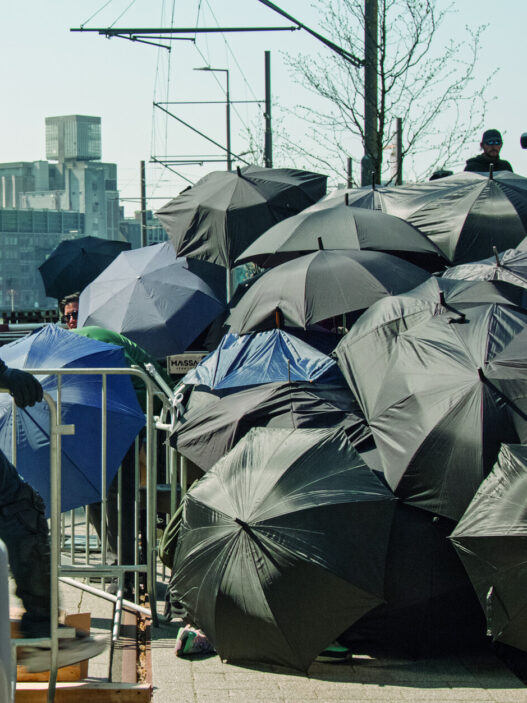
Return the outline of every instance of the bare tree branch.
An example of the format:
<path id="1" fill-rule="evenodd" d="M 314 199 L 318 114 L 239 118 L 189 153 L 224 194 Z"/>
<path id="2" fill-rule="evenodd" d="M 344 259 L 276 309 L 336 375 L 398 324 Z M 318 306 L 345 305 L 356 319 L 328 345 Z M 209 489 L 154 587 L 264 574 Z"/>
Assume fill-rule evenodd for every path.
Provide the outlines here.
<path id="1" fill-rule="evenodd" d="M 460 155 L 482 127 L 487 94 L 493 74 L 477 86 L 474 78 L 480 51 L 483 26 L 472 30 L 467 27 L 463 40 L 438 46 L 439 31 L 445 19 L 455 12 L 454 4 L 442 11 L 437 8 L 435 0 L 378 0 L 379 22 L 378 45 L 378 162 L 375 170 L 386 178 L 391 178 L 382 167 L 383 153 L 392 142 L 395 117 L 401 117 L 403 124 L 403 154 L 405 158 L 405 172 L 426 173 L 438 166 L 457 165 Z M 285 153 L 296 155 L 323 166 L 342 178 L 345 173 L 346 156 L 364 144 L 364 73 L 336 55 L 320 52 L 315 55 L 287 56 L 287 62 L 299 84 L 325 102 L 327 107 L 298 106 L 288 114 L 302 121 L 305 140 L 293 139 L 283 133 Z M 321 24 L 325 32 L 339 45 L 364 54 L 364 0 L 319 0 L 317 6 L 321 13 Z M 428 159 L 428 167 L 416 170 L 415 163 L 423 161 L 425 154 Z"/>

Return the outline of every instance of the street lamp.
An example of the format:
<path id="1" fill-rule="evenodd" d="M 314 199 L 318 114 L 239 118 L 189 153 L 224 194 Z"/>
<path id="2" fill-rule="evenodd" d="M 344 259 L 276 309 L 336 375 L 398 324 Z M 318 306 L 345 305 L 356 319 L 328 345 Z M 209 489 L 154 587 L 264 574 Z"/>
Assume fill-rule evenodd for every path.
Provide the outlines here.
<path id="1" fill-rule="evenodd" d="M 226 134 L 227 142 L 226 146 L 227 154 L 227 170 L 232 171 L 231 142 L 230 112 L 229 73 L 229 69 L 219 68 L 215 68 L 208 66 L 204 67 L 197 68 L 193 69 L 199 71 L 220 72 L 224 72 L 226 76 Z"/>

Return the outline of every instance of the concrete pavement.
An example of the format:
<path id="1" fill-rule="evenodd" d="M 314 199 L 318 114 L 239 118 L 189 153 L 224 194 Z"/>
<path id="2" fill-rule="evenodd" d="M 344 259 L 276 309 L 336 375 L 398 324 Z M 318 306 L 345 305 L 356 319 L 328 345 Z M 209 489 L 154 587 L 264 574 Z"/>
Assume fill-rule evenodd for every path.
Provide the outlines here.
<path id="1" fill-rule="evenodd" d="M 174 640 L 178 627 L 178 623 L 170 623 L 152 631 L 151 655 L 154 690 L 154 703 L 249 703 L 262 700 L 271 703 L 303 703 L 313 701 L 332 703 L 347 701 L 355 703 L 451 703 L 458 701 L 505 703 L 527 703 L 527 687 L 490 651 L 473 652 L 461 656 L 455 655 L 416 661 L 383 656 L 373 657 L 357 652 L 347 663 L 333 664 L 314 663 L 306 676 L 275 667 L 257 666 L 250 668 L 222 662 L 218 656 L 190 659 L 175 657 Z"/>

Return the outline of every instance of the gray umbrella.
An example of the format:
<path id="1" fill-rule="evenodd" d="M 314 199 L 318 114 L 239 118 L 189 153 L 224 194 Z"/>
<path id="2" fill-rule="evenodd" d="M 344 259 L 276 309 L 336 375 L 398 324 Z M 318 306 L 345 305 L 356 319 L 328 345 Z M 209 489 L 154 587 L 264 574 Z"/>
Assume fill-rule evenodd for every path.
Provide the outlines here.
<path id="1" fill-rule="evenodd" d="M 181 352 L 222 312 L 224 306 L 205 282 L 189 270 L 186 260 L 177 256 L 170 242 L 122 253 L 107 269 L 84 290 L 79 301 L 79 327 L 95 325 L 126 335 L 156 358 Z"/>
<path id="2" fill-rule="evenodd" d="M 497 251 L 494 256 L 483 260 L 451 267 L 443 273 L 443 278 L 461 280 L 503 280 L 522 287 L 527 288 L 527 249 L 516 248 L 507 250 L 500 255 Z"/>
<path id="3" fill-rule="evenodd" d="M 360 403 L 365 414 L 372 412 L 390 371 L 391 359 L 401 334 L 420 323 L 439 315 L 446 315 L 455 320 L 462 320 L 470 316 L 470 311 L 474 306 L 497 304 L 527 309 L 527 293 L 519 287 L 503 281 L 462 281 L 433 276 L 416 288 L 399 295 L 386 297 L 373 304 L 355 323 L 352 329 L 341 340 L 334 351 L 343 375 Z"/>
<path id="4" fill-rule="evenodd" d="M 459 519 L 481 483 L 492 467 L 502 442 L 516 442 L 525 435 L 527 426 L 527 363 L 525 359 L 525 343 L 527 339 L 527 313 L 508 306 L 495 304 L 471 307 L 466 316 L 455 312 L 439 315 L 405 328 L 404 318 L 399 320 L 399 330 L 395 337 L 372 336 L 372 344 L 362 346 L 358 351 L 363 357 L 361 378 L 354 370 L 355 383 L 361 385 L 360 401 L 380 455 L 387 481 L 398 496 L 422 508 L 455 520 Z M 387 370 L 380 375 L 374 363 L 379 353 L 387 358 Z M 392 350 L 386 355 L 385 346 L 388 342 Z M 368 359 L 375 360 L 370 369 Z M 371 384 L 372 398 L 368 395 Z"/>
<path id="5" fill-rule="evenodd" d="M 245 294 L 232 310 L 226 322 L 231 331 L 241 334 L 258 329 L 280 326 L 306 328 L 310 325 L 329 318 L 358 312 L 367 308 L 374 302 L 385 296 L 405 291 L 421 283 L 428 277 L 428 273 L 408 262 L 386 253 L 370 251 L 331 251 L 323 250 L 297 258 L 271 269 L 262 275 Z"/>
<path id="6" fill-rule="evenodd" d="M 272 266 L 319 249 L 340 250 L 356 249 L 378 251 L 394 254 L 433 271 L 443 269 L 446 262 L 440 250 L 424 235 L 411 225 L 399 218 L 374 210 L 348 206 L 344 197 L 322 201 L 285 220 L 274 225 L 263 234 L 237 258 L 237 263 L 252 261 L 264 267 Z"/>

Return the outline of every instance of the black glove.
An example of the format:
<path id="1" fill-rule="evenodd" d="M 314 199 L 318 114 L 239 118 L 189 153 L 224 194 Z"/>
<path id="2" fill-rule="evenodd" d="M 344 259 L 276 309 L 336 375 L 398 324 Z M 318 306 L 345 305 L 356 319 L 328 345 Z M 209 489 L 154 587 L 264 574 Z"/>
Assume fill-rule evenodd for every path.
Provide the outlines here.
<path id="1" fill-rule="evenodd" d="M 17 369 L 6 367 L 0 373 L 0 387 L 6 388 L 14 398 L 17 406 L 21 408 L 28 406 L 32 406 L 41 401 L 43 397 L 43 390 L 39 381 L 30 373 Z"/>

